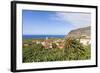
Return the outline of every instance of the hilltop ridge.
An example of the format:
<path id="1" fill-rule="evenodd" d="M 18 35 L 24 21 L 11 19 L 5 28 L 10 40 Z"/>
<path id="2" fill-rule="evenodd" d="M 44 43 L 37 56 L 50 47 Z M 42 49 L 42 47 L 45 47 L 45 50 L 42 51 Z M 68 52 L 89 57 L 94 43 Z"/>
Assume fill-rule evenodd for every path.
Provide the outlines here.
<path id="1" fill-rule="evenodd" d="M 78 38 L 82 36 L 86 36 L 90 38 L 91 34 L 91 27 L 89 25 L 88 27 L 80 28 L 70 31 L 66 37 L 66 38 L 71 37 Z"/>

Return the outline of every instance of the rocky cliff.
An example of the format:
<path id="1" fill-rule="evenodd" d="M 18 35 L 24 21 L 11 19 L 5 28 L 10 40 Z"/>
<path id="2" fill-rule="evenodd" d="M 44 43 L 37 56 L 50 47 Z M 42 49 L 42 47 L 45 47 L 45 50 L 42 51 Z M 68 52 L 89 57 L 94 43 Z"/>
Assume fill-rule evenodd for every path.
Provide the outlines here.
<path id="1" fill-rule="evenodd" d="M 71 37 L 78 38 L 82 36 L 85 36 L 90 38 L 91 34 L 91 27 L 89 25 L 88 27 L 80 28 L 70 31 L 66 37 L 66 38 Z"/>

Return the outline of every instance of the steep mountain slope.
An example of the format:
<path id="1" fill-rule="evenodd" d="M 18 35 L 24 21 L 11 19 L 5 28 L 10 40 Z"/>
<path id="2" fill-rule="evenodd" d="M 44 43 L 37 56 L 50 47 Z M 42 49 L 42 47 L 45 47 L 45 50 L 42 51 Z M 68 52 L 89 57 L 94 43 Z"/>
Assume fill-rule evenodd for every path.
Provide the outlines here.
<path id="1" fill-rule="evenodd" d="M 90 38 L 91 34 L 91 27 L 89 26 L 87 27 L 81 28 L 70 31 L 66 37 L 66 38 L 71 37 L 78 38 L 82 36 L 85 36 Z"/>

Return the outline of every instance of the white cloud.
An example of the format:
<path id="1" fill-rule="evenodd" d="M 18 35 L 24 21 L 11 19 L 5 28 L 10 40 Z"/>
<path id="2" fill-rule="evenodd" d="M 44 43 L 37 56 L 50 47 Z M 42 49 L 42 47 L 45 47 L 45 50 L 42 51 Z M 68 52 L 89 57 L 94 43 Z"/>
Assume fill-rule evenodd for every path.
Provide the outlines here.
<path id="1" fill-rule="evenodd" d="M 79 28 L 86 27 L 91 25 L 91 14 L 89 13 L 80 13 L 76 12 L 78 13 L 70 12 L 62 13 L 56 12 L 56 17 L 51 18 L 53 19 L 63 21 L 67 22 L 65 23 L 69 22 L 76 28 L 74 29 Z"/>

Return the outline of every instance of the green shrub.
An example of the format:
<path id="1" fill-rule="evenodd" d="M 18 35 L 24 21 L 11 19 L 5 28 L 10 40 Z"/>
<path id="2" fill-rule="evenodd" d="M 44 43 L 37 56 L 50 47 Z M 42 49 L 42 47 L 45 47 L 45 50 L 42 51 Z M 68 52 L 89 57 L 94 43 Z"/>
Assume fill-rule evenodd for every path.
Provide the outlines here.
<path id="1" fill-rule="evenodd" d="M 66 39 L 65 42 L 65 50 L 64 51 L 66 55 L 68 60 L 84 60 L 90 58 L 90 55 L 89 57 L 90 53 L 89 54 L 90 50 L 90 47 L 85 46 L 79 42 L 80 41 L 71 37 L 70 37 Z"/>
<path id="2" fill-rule="evenodd" d="M 64 49 L 60 49 L 56 47 L 58 46 L 54 43 L 52 44 L 53 46 L 53 48 L 51 48 L 45 49 L 43 45 L 41 44 L 35 44 L 35 43 L 30 46 L 23 46 L 23 62 L 25 63 L 36 62 L 40 62 L 55 61 L 63 61 L 67 60 L 65 61 L 74 60 L 84 60 L 92 58 L 91 57 L 91 45 L 86 45 L 86 46 L 81 44 L 79 41 L 80 40 L 75 39 L 70 37 L 71 38 L 67 38 L 64 43 L 65 43 Z"/>

